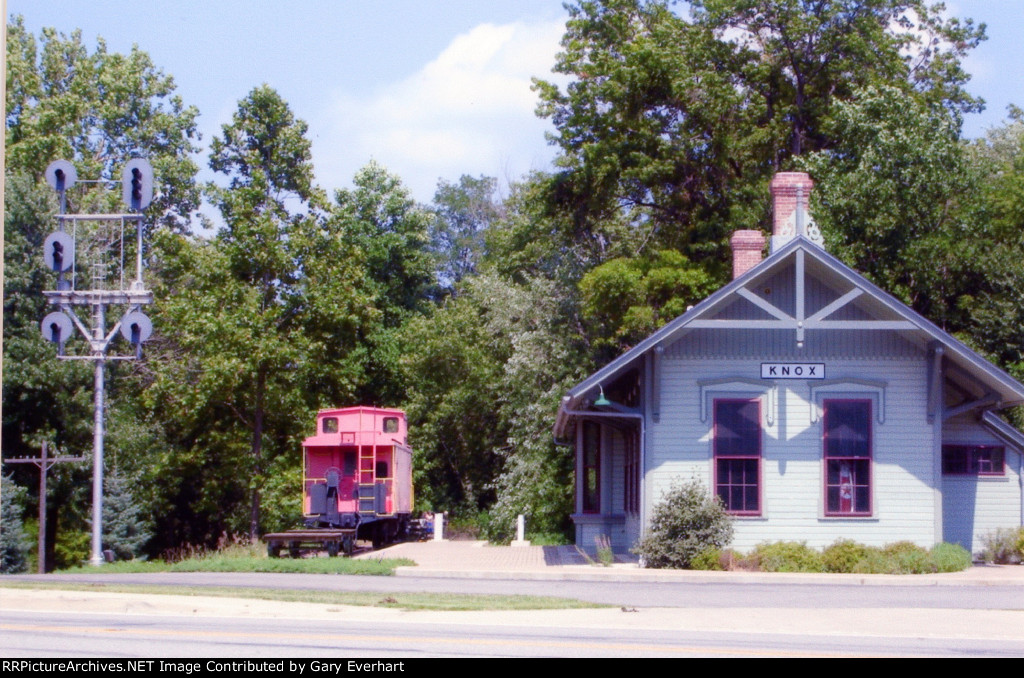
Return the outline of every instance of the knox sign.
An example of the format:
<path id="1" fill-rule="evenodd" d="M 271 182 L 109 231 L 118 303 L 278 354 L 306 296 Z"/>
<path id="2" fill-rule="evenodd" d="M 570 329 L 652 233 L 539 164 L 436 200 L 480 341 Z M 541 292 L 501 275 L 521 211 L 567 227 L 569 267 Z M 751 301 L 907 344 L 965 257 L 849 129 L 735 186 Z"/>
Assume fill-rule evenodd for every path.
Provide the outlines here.
<path id="1" fill-rule="evenodd" d="M 790 363 L 761 363 L 761 379 L 825 379 L 825 363 Z"/>

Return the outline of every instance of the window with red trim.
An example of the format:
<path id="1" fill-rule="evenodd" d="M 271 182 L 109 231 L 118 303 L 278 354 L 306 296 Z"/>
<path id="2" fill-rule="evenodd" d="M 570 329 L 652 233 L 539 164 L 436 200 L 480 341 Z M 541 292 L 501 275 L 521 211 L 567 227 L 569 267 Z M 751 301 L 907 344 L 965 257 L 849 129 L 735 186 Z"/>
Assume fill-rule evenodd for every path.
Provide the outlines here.
<path id="1" fill-rule="evenodd" d="M 862 516 L 871 515 L 871 400 L 824 400 L 824 418 L 825 509 L 826 515 L 841 516 Z"/>
<path id="2" fill-rule="evenodd" d="M 943 445 L 942 450 L 942 467 L 944 475 L 997 476 L 1005 475 L 1004 462 L 1004 448 L 1000 446 L 984 445 Z"/>
<path id="3" fill-rule="evenodd" d="M 715 399 L 714 404 L 714 457 L 715 491 L 729 513 L 744 515 L 759 515 L 761 511 L 760 482 L 761 441 L 760 402 L 755 399 Z"/>
<path id="4" fill-rule="evenodd" d="M 588 421 L 583 423 L 583 470 L 582 481 L 583 485 L 582 500 L 583 504 L 582 508 L 584 513 L 599 513 L 601 508 L 600 503 L 600 426 L 593 422 Z"/>

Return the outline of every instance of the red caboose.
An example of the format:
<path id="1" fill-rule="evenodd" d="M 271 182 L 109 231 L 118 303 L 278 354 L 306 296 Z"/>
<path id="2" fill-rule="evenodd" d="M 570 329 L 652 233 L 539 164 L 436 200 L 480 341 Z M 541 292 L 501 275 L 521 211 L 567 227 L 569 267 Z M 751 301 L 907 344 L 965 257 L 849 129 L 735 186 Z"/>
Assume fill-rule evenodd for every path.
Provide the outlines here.
<path id="1" fill-rule="evenodd" d="M 300 550 L 311 547 L 324 548 L 334 556 L 340 549 L 350 553 L 355 539 L 371 540 L 375 548 L 406 536 L 413 502 L 412 489 L 411 450 L 407 445 L 407 426 L 405 414 L 400 410 L 367 406 L 320 410 L 317 416 L 316 433 L 304 441 L 303 509 L 306 529 L 264 536 L 272 556 L 287 546 L 294 557 Z"/>

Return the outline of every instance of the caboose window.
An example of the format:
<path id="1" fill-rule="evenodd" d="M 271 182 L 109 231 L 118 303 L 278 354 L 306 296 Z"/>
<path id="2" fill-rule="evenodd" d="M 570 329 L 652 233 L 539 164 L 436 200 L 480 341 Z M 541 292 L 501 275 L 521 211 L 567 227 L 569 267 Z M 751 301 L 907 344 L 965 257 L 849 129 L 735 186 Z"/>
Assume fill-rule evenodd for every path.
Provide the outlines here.
<path id="1" fill-rule="evenodd" d="M 325 417 L 322 421 L 322 433 L 338 433 L 338 419 L 335 417 Z"/>
<path id="2" fill-rule="evenodd" d="M 383 433 L 398 433 L 399 429 L 399 419 L 396 417 L 384 417 L 383 422 Z"/>

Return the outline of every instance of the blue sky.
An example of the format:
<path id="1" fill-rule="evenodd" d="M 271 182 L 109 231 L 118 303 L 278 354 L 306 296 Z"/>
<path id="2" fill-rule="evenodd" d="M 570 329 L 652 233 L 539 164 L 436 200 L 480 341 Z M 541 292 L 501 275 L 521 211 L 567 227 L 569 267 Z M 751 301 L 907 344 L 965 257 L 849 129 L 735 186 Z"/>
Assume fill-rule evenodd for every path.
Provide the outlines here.
<path id="1" fill-rule="evenodd" d="M 9 14 L 21 14 L 33 34 L 48 25 L 67 33 L 79 27 L 90 50 L 101 35 L 111 51 L 128 51 L 133 43 L 149 53 L 157 66 L 174 77 L 183 100 L 199 109 L 204 146 L 228 122 L 240 99 L 261 82 L 274 86 L 309 127 L 318 182 L 329 190 L 349 185 L 355 172 L 373 158 L 400 176 L 419 201 L 429 202 L 440 177 L 455 182 L 461 174 L 495 176 L 507 183 L 535 169 L 548 169 L 555 152 L 543 138 L 550 124 L 535 117 L 530 77 L 549 77 L 566 16 L 559 0 L 389 0 L 378 2 L 339 0 L 151 0 L 132 2 L 105 0 L 7 0 Z M 973 77 L 968 90 L 989 102 L 986 112 L 967 121 L 965 133 L 972 138 L 1004 120 L 1007 103 L 1024 104 L 1024 0 L 948 0 L 949 13 L 987 23 L 989 38 L 965 63 Z"/>

